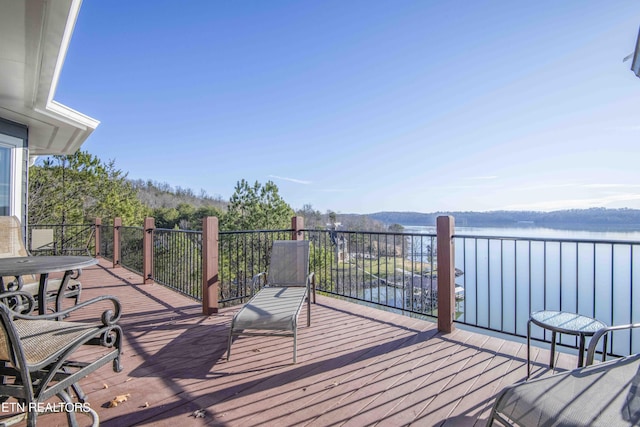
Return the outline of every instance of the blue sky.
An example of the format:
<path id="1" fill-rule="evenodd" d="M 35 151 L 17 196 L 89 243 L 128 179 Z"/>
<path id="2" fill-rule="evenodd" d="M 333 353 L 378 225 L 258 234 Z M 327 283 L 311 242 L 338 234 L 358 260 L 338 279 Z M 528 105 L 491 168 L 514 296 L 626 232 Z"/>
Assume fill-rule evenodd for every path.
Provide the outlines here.
<path id="1" fill-rule="evenodd" d="M 239 180 L 277 183 L 282 197 L 295 209 L 307 204 L 323 212 L 364 213 L 383 211 L 434 211 L 549 210 L 597 207 L 640 208 L 640 81 L 621 60 L 634 50 L 640 24 L 640 3 L 636 0 L 596 1 L 402 1 L 278 1 L 122 1 L 84 1 L 54 99 L 102 122 L 82 148 L 106 161 L 110 159 L 133 179 L 149 179 L 228 198 Z"/>

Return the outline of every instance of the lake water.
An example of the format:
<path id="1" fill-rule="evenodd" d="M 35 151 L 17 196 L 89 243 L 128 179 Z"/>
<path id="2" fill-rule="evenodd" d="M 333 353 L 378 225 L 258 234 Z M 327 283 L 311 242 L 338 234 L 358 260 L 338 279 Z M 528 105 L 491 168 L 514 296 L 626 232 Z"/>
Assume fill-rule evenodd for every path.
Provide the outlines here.
<path id="1" fill-rule="evenodd" d="M 640 322 L 640 303 L 636 302 L 640 293 L 640 268 L 633 268 L 640 264 L 640 230 L 580 229 L 557 229 L 525 226 L 521 227 L 455 227 L 455 235 L 472 237 L 456 237 L 455 242 L 455 267 L 465 273 L 456 279 L 456 285 L 465 288 L 464 301 L 458 305 L 458 320 L 464 323 L 520 335 L 526 335 L 526 324 L 530 313 L 539 310 L 564 310 L 595 317 L 610 325 Z M 613 349 L 620 354 L 627 352 L 630 345 L 634 351 L 640 351 L 640 331 L 618 333 Z M 405 226 L 406 233 L 435 234 L 435 227 Z M 541 331 L 534 331 L 534 335 L 542 339 Z M 565 337 L 570 343 L 574 337 Z M 395 299 L 402 301 L 402 294 Z M 563 242 L 553 240 L 571 240 Z M 500 239 L 509 237 L 516 239 Z"/>
<path id="2" fill-rule="evenodd" d="M 457 227 L 455 229 L 455 234 L 462 235 L 487 236 L 514 237 L 537 238 L 564 239 L 610 240 L 620 240 L 640 242 L 640 230 L 617 230 L 594 227 L 587 229 L 560 229 L 529 226 L 523 227 Z M 406 233 L 416 233 L 435 234 L 436 230 L 435 226 L 404 226 Z"/>

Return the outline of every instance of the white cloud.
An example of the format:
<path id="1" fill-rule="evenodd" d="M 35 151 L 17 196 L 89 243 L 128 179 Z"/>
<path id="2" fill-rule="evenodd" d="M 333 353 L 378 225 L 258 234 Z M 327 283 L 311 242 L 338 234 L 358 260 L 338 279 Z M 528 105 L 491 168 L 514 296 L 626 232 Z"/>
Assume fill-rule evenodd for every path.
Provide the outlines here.
<path id="1" fill-rule="evenodd" d="M 547 211 L 570 209 L 583 209 L 595 207 L 605 207 L 615 203 L 632 201 L 636 200 L 640 200 L 640 194 L 631 193 L 623 194 L 609 196 L 598 198 L 572 199 L 549 201 L 545 201 L 517 204 L 510 205 L 500 208 L 506 210 L 524 210 Z"/>
<path id="2" fill-rule="evenodd" d="M 615 127 L 607 128 L 604 130 L 611 131 L 630 131 L 632 132 L 636 131 L 640 131 L 640 125 L 629 125 L 627 126 L 619 126 Z"/>
<path id="3" fill-rule="evenodd" d="M 273 178 L 290 182 L 306 185 L 308 185 L 312 183 L 311 181 L 302 180 L 294 178 L 284 177 L 279 176 L 275 175 L 269 175 L 270 178 Z"/>
<path id="4" fill-rule="evenodd" d="M 640 188 L 640 184 L 585 184 L 584 187 L 589 188 L 614 188 L 627 189 L 631 189 Z"/>
<path id="5" fill-rule="evenodd" d="M 354 190 L 350 189 L 341 189 L 338 188 L 334 189 L 325 189 L 319 190 L 322 192 L 333 193 L 337 193 L 350 192 Z"/>
<path id="6" fill-rule="evenodd" d="M 455 190 L 468 189 L 473 189 L 477 190 L 484 189 L 495 189 L 504 188 L 504 185 L 494 184 L 487 184 L 485 185 L 477 184 L 475 185 L 460 185 L 444 186 L 443 188 Z"/>
<path id="7" fill-rule="evenodd" d="M 476 180 L 491 180 L 496 179 L 499 177 L 494 175 L 492 176 L 482 176 L 468 177 L 465 179 Z"/>
<path id="8" fill-rule="evenodd" d="M 580 185 L 573 183 L 560 183 L 558 184 L 537 184 L 519 188 L 520 189 L 517 190 L 522 191 L 543 190 L 561 188 L 573 187 L 577 187 Z"/>

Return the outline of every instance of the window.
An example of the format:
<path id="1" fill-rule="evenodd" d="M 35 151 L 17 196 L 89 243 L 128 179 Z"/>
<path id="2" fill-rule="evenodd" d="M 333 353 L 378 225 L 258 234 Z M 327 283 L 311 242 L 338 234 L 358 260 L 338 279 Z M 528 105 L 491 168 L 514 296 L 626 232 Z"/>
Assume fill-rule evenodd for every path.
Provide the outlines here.
<path id="1" fill-rule="evenodd" d="M 0 215 L 5 216 L 10 215 L 11 209 L 11 196 L 12 182 L 11 178 L 12 172 L 11 148 L 0 145 Z"/>
<path id="2" fill-rule="evenodd" d="M 28 174 L 28 164 L 29 154 L 27 146 L 27 127 L 23 125 L 0 118 L 0 215 L 10 215 L 17 216 L 22 222 L 26 221 L 26 213 Z"/>
<path id="3" fill-rule="evenodd" d="M 26 148 L 24 148 L 22 140 L 5 134 L 0 133 L 0 215 L 14 215 L 21 219 L 24 212 L 24 200 L 26 200 L 27 169 L 26 160 L 28 156 Z"/>

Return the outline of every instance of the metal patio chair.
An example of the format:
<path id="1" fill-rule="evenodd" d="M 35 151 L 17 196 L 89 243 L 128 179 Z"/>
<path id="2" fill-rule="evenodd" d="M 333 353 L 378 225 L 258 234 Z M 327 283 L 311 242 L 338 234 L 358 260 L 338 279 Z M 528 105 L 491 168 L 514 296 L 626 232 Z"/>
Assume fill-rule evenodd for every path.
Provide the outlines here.
<path id="1" fill-rule="evenodd" d="M 232 340 L 234 336 L 243 335 L 281 335 L 293 337 L 293 363 L 297 362 L 297 319 L 303 303 L 307 299 L 307 326 L 311 325 L 311 294 L 312 290 L 315 303 L 315 286 L 311 287 L 314 282 L 314 274 L 309 272 L 309 256 L 310 246 L 309 241 L 274 241 L 271 252 L 268 273 L 260 273 L 253 277 L 252 284 L 254 291 L 266 276 L 266 285 L 257 292 L 234 317 L 231 323 L 228 342 L 227 355 L 227 361 L 230 357 Z"/>
<path id="2" fill-rule="evenodd" d="M 35 228 L 31 230 L 30 251 L 31 254 L 41 253 L 44 254 L 56 254 L 56 247 L 54 237 L 54 230 L 50 228 L 45 229 Z"/>
<path id="3" fill-rule="evenodd" d="M 0 419 L 0 425 L 11 425 L 25 421 L 29 427 L 35 426 L 40 411 L 47 412 L 56 406 L 46 400 L 57 396 L 61 401 L 59 409 L 64 409 L 69 425 L 77 427 L 76 412 L 85 412 L 93 418 L 93 426 L 98 424 L 98 416 L 88 403 L 78 381 L 110 362 L 115 373 L 121 371 L 120 360 L 122 331 L 117 322 L 120 316 L 120 305 L 118 300 L 111 296 L 102 296 L 78 304 L 60 313 L 34 316 L 13 311 L 0 302 L 0 399 L 0 403 L 12 398 L 17 400 L 15 407 L 25 409 Z M 102 313 L 96 313 L 96 323 L 56 321 L 58 314 L 66 315 L 74 311 L 99 303 L 109 305 Z M 21 306 L 36 304 L 32 295 L 18 291 L 3 294 L 2 298 L 17 298 L 30 302 Z M 75 394 L 77 401 L 71 398 Z"/>
<path id="4" fill-rule="evenodd" d="M 603 353 L 603 363 L 592 365 L 599 338 L 612 331 L 640 327 L 640 323 L 609 327 L 599 330 L 590 341 L 587 354 L 587 366 L 541 378 L 509 386 L 502 390 L 497 397 L 492 409 L 490 418 L 487 425 L 492 426 L 496 420 L 502 425 L 533 426 L 640 426 L 640 353 L 605 362 Z"/>
<path id="5" fill-rule="evenodd" d="M 26 248 L 21 226 L 20 222 L 16 216 L 0 216 L 0 257 L 4 258 L 8 257 L 31 256 L 31 254 Z M 73 276 L 69 278 L 65 289 L 60 289 L 63 284 L 63 279 L 48 279 L 47 284 L 47 295 L 46 302 L 56 302 L 56 311 L 61 310 L 61 298 L 67 298 L 72 299 L 76 305 L 79 300 L 81 292 L 81 283 L 77 280 L 82 272 L 76 271 Z M 39 279 L 33 276 L 19 278 L 11 277 L 3 277 L 4 289 L 0 289 L 0 292 L 19 290 L 27 292 L 34 296 L 37 302 L 37 297 L 39 290 Z M 58 297 L 62 290 L 62 294 Z"/>
<path id="6" fill-rule="evenodd" d="M 78 231 L 70 233 L 66 236 L 59 246 L 56 241 L 54 229 L 50 228 L 32 228 L 30 234 L 30 238 L 29 242 L 31 255 L 82 255 L 91 256 L 90 245 L 95 233 L 95 228 L 88 226 Z M 88 228 L 88 235 L 86 232 Z"/>

